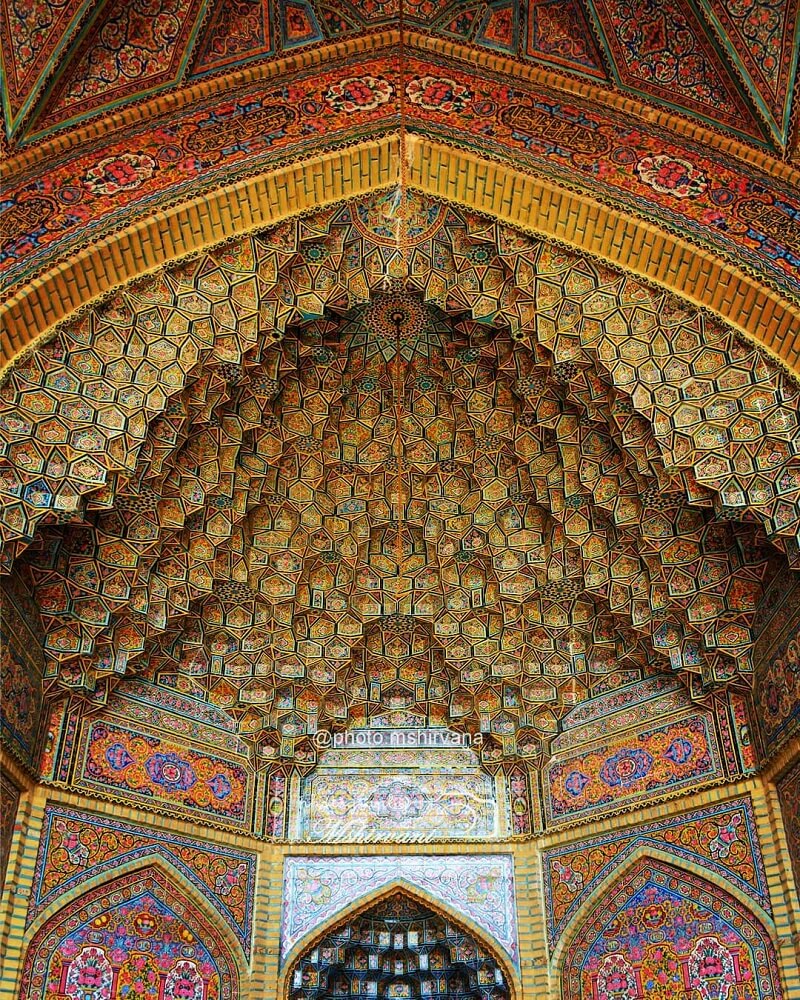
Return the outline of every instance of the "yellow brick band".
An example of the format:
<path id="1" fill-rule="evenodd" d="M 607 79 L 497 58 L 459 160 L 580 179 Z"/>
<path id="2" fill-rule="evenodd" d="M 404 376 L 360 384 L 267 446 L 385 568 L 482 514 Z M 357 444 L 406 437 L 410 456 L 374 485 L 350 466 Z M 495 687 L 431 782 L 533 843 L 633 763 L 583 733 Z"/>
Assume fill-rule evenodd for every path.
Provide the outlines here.
<path id="1" fill-rule="evenodd" d="M 503 164 L 487 161 L 418 136 L 407 136 L 408 185 L 416 190 L 466 206 L 538 235 L 553 239 L 657 284 L 720 316 L 791 368 L 800 371 L 800 309 L 747 275 L 703 250 L 642 221 Z M 0 309 L 0 364 L 5 366 L 50 334 L 60 321 L 133 278 L 241 234 L 273 225 L 286 218 L 390 186 L 399 177 L 400 137 L 395 135 L 295 164 L 240 183 L 158 214 L 90 247 L 20 290 Z"/>

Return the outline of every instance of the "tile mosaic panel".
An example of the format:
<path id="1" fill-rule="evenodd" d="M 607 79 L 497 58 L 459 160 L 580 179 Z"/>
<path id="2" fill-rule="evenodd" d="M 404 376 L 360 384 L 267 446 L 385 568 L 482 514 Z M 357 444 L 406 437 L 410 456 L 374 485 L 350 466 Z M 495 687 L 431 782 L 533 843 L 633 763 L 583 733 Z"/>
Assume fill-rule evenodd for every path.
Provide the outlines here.
<path id="1" fill-rule="evenodd" d="M 85 789 L 116 793 L 129 800 L 136 800 L 157 810 L 178 811 L 203 815 L 207 820 L 227 822 L 243 827 L 247 825 L 251 807 L 248 797 L 249 776 L 244 764 L 217 754 L 199 752 L 182 743 L 164 738 L 141 729 L 130 729 L 109 721 L 94 719 L 84 723 L 77 754 L 79 763 L 74 784 Z"/>
<path id="2" fill-rule="evenodd" d="M 71 766 L 81 713 L 81 706 L 73 706 L 71 710 L 65 699 L 61 699 L 49 706 L 49 711 L 43 723 L 42 751 L 40 757 L 39 773 L 44 780 L 68 780 Z"/>
<path id="3" fill-rule="evenodd" d="M 264 820 L 264 832 L 269 836 L 283 839 L 287 834 L 290 810 L 293 804 L 290 797 L 290 779 L 286 772 L 291 770 L 278 767 L 272 767 L 269 772 L 266 781 L 265 811 Z"/>
<path id="4" fill-rule="evenodd" d="M 283 908 L 281 939 L 281 955 L 283 960 L 304 936 L 362 897 L 398 880 L 422 890 L 458 914 L 466 916 L 488 934 L 517 965 L 519 958 L 512 855 L 474 854 L 470 856 L 441 855 L 415 856 L 319 857 L 288 857 L 284 865 Z"/>
<path id="5" fill-rule="evenodd" d="M 28 6 L 7 2 L 0 3 L 0 50 L 3 74 L 3 101 L 9 133 L 31 105 L 43 85 L 47 80 L 58 55 L 64 48 L 92 6 L 92 0 L 80 0 L 74 3 L 66 3 L 62 0 L 56 0 Z"/>
<path id="6" fill-rule="evenodd" d="M 751 774 L 758 770 L 760 760 L 759 745 L 759 736 L 754 721 L 753 696 L 730 690 L 716 700 L 718 710 L 716 714 L 720 729 L 721 741 L 729 758 L 728 770 L 731 775 L 742 774 Z"/>
<path id="7" fill-rule="evenodd" d="M 40 130 L 60 126 L 67 122 L 77 122 L 101 110 L 109 111 L 123 102 L 157 92 L 180 78 L 208 0 L 109 0 L 96 5 L 92 24 L 79 41 L 78 46 L 49 89 L 48 99 L 37 116 L 35 129 Z"/>
<path id="8" fill-rule="evenodd" d="M 751 108 L 741 92 L 736 75 L 718 61 L 714 45 L 693 5 L 685 0 L 672 0 L 668 8 L 647 0 L 591 0 L 592 7 L 607 30 L 606 38 L 610 54 L 622 86 L 636 93 L 657 97 L 668 104 L 681 105 L 700 117 L 727 125 L 738 132 L 746 128 L 757 137 L 759 133 Z"/>
<path id="9" fill-rule="evenodd" d="M 778 141 L 785 144 L 789 138 L 789 124 L 796 71 L 798 36 L 798 0 L 770 0 L 758 3 L 753 0 L 740 4 L 732 4 L 722 0 L 705 0 L 703 7 L 710 16 L 710 20 L 743 70 L 744 79 L 757 99 L 762 109 L 766 109 L 769 121 Z"/>
<path id="10" fill-rule="evenodd" d="M 274 53 L 273 30 L 269 0 L 218 0 L 205 23 L 201 38 L 192 57 L 192 76 L 198 76 L 258 59 L 262 60 Z"/>
<path id="11" fill-rule="evenodd" d="M 506 779 L 508 813 L 510 820 L 511 834 L 517 836 L 528 836 L 541 830 L 541 819 L 538 798 L 538 790 L 535 785 L 535 776 L 525 765 L 509 769 Z"/>
<path id="12" fill-rule="evenodd" d="M 212 917 L 188 899 L 178 884 L 167 879 L 158 868 L 149 868 L 112 879 L 70 901 L 38 930 L 28 946 L 21 978 L 20 1000 L 45 1000 L 56 995 L 96 1000 L 143 1000 L 157 997 L 170 1000 L 239 1000 L 239 978 L 236 962 Z"/>
<path id="13" fill-rule="evenodd" d="M 566 925 L 582 903 L 636 850 L 652 848 L 675 856 L 677 865 L 682 860 L 705 868 L 724 878 L 769 913 L 771 908 L 765 871 L 751 801 L 743 797 L 683 814 L 666 816 L 658 821 L 635 827 L 610 831 L 599 836 L 544 851 L 542 857 L 548 936 L 551 947 L 558 941 Z"/>
<path id="14" fill-rule="evenodd" d="M 422 841 L 440 839 L 479 839 L 498 835 L 497 806 L 494 781 L 490 775 L 478 773 L 428 773 L 417 771 L 382 770 L 367 773 L 322 771 L 306 779 L 303 790 L 304 810 L 302 829 L 305 839 L 312 841 Z"/>
<path id="15" fill-rule="evenodd" d="M 782 992 L 776 954 L 768 932 L 739 900 L 698 876 L 667 864 L 645 860 L 629 869 L 597 903 L 567 949 L 562 976 L 563 1000 L 585 1000 L 596 997 L 630 1000 L 644 996 L 651 1000 L 671 1000 L 678 996 L 695 995 L 707 1000 L 741 996 L 759 1000 L 780 1000 Z"/>
<path id="16" fill-rule="evenodd" d="M 143 867 L 155 856 L 165 859 L 196 887 L 230 924 L 247 954 L 250 950 L 255 887 L 256 855 L 250 852 L 157 830 L 89 812 L 48 805 L 45 810 L 34 878 L 34 886 L 27 914 L 28 925 L 41 912 L 66 893 L 72 894 L 85 882 L 101 874 L 117 870 L 121 865 L 141 861 Z"/>
<path id="17" fill-rule="evenodd" d="M 526 51 L 528 56 L 603 80 L 606 75 L 596 42 L 588 23 L 585 10 L 577 0 L 529 0 L 527 17 L 528 27 Z"/>
<path id="18" fill-rule="evenodd" d="M 545 769 L 545 810 L 548 823 L 557 824 L 602 813 L 623 805 L 628 805 L 724 776 L 712 719 L 704 715 L 694 715 L 613 739 L 604 745 L 583 748 L 552 759 Z"/>

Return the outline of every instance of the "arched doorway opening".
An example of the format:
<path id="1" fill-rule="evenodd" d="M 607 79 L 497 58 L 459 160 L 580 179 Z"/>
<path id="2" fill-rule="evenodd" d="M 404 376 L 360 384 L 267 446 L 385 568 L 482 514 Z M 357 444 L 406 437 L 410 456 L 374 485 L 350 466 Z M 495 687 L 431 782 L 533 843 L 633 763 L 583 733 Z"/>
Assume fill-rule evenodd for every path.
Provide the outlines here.
<path id="1" fill-rule="evenodd" d="M 296 961 L 287 976 L 287 1000 L 324 1000 L 353 997 L 417 998 L 433 997 L 443 1000 L 456 996 L 465 1000 L 512 1000 L 513 990 L 506 971 L 497 957 L 468 931 L 423 902 L 400 890 L 395 891 L 330 929 L 318 943 L 307 949 Z"/>

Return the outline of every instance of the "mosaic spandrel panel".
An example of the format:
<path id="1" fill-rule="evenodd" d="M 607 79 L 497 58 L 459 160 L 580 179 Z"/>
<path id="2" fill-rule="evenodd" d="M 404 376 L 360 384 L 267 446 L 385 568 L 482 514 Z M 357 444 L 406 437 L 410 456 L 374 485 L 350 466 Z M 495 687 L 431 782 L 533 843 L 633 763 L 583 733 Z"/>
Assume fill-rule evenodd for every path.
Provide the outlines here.
<path id="1" fill-rule="evenodd" d="M 554 757 L 545 769 L 545 811 L 548 822 L 555 824 L 605 812 L 624 805 L 629 805 L 723 776 L 722 764 L 711 717 L 697 714 L 615 738 L 601 745 L 574 750 Z"/>
<path id="2" fill-rule="evenodd" d="M 317 857 L 292 857 L 285 860 L 284 871 L 281 955 L 284 960 L 298 942 L 307 934 L 362 897 L 398 880 L 422 890 L 456 912 L 467 916 L 486 932 L 517 965 L 519 957 L 514 882 L 513 856 L 503 854 L 475 854 L 471 856 L 436 855 L 424 856 Z"/>
<path id="3" fill-rule="evenodd" d="M 572 916 L 587 898 L 636 850 L 651 848 L 674 856 L 677 864 L 686 861 L 720 875 L 767 912 L 771 910 L 767 881 L 750 798 L 742 797 L 679 815 L 669 815 L 657 821 L 632 828 L 613 830 L 601 835 L 544 851 L 542 857 L 548 936 L 551 946 L 555 944 Z"/>
<path id="4" fill-rule="evenodd" d="M 95 719 L 84 723 L 77 752 L 78 762 L 75 784 L 82 788 L 114 793 L 160 810 L 179 811 L 203 815 L 206 819 L 231 823 L 243 827 L 247 825 L 252 803 L 248 801 L 249 775 L 244 763 L 210 752 L 199 752 L 184 744 L 141 729 L 126 728 L 111 721 Z"/>
<path id="5" fill-rule="evenodd" d="M 370 772 L 333 773 L 327 771 L 311 776 L 304 784 L 304 813 L 302 829 L 305 839 L 312 841 L 371 841 L 455 839 L 479 839 L 498 834 L 495 786 L 491 776 L 479 773 L 451 774 L 383 770 Z"/>
<path id="6" fill-rule="evenodd" d="M 86 811 L 48 805 L 45 810 L 34 877 L 34 885 L 27 917 L 28 925 L 42 911 L 60 897 L 103 874 L 113 872 L 123 865 L 144 864 L 154 857 L 162 858 L 179 871 L 230 924 L 246 952 L 250 950 L 255 885 L 256 857 L 252 852 L 238 850 L 219 843 L 212 844 Z"/>

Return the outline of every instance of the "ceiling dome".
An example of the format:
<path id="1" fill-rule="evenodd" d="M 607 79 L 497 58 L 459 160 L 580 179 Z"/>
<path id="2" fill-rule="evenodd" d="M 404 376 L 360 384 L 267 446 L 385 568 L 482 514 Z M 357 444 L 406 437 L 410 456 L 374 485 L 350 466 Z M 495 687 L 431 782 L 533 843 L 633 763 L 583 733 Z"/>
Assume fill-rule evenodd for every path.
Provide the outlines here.
<path id="1" fill-rule="evenodd" d="M 29 576 L 44 620 L 48 683 L 102 704 L 119 677 L 175 671 L 268 748 L 306 741 L 318 726 L 372 725 L 389 716 L 491 733 L 494 760 L 538 753 L 576 702 L 653 674 L 676 672 L 695 696 L 719 684 L 747 685 L 752 671 L 752 619 L 765 585 L 782 559 L 797 560 L 797 387 L 763 352 L 702 311 L 605 265 L 445 203 L 390 193 L 342 205 L 227 244 L 139 281 L 77 318 L 14 368 L 2 393 L 4 552 Z"/>

